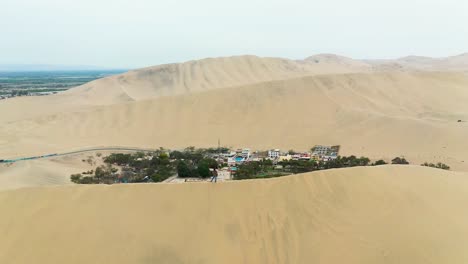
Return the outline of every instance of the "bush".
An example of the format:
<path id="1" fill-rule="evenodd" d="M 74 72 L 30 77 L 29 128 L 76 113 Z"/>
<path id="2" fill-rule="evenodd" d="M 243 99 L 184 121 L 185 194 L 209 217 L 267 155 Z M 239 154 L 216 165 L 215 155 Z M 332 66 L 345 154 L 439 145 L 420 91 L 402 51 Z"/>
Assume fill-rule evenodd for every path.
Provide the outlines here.
<path id="1" fill-rule="evenodd" d="M 95 171 L 95 177 L 98 179 L 102 179 L 110 176 L 111 175 L 111 171 L 107 170 L 106 169 L 104 166 L 99 166 L 101 167 L 97 167 Z"/>
<path id="2" fill-rule="evenodd" d="M 177 170 L 178 176 L 183 178 L 192 177 L 193 175 L 191 170 L 187 164 L 187 163 L 183 161 L 179 161 L 178 165 L 177 166 Z"/>
<path id="3" fill-rule="evenodd" d="M 207 178 L 211 176 L 210 170 L 209 169 L 209 165 L 206 163 L 200 163 L 197 168 L 198 175 L 203 178 Z"/>
<path id="4" fill-rule="evenodd" d="M 336 159 L 326 162 L 323 166 L 324 169 L 337 168 L 351 167 L 362 166 L 368 166 L 370 162 L 370 159 L 366 157 L 362 157 L 358 158 L 356 156 L 352 155 L 353 156 L 338 156 Z"/>
<path id="5" fill-rule="evenodd" d="M 375 166 L 384 165 L 388 164 L 383 160 L 379 160 L 375 162 L 374 163 L 373 165 Z"/>
<path id="6" fill-rule="evenodd" d="M 438 168 L 446 170 L 450 170 L 450 167 L 447 165 L 439 162 L 437 165 L 437 169 Z"/>
<path id="7" fill-rule="evenodd" d="M 156 173 L 152 175 L 151 178 L 153 181 L 154 182 L 161 182 L 169 178 L 170 177 L 169 175 L 165 175 L 157 173 Z"/>
<path id="8" fill-rule="evenodd" d="M 408 165 L 409 163 L 405 158 L 401 157 L 397 157 L 392 160 L 392 164 Z"/>
<path id="9" fill-rule="evenodd" d="M 104 158 L 104 162 L 107 163 L 121 165 L 125 165 L 130 163 L 133 159 L 131 154 L 115 153 L 112 154 Z"/>
<path id="10" fill-rule="evenodd" d="M 430 163 L 424 162 L 426 163 L 421 164 L 421 166 L 424 166 L 434 168 L 442 169 L 446 170 L 450 170 L 450 167 L 447 165 L 440 162 L 436 164 Z"/>
<path id="11" fill-rule="evenodd" d="M 238 165 L 238 170 L 234 176 L 235 180 L 248 179 L 252 179 L 261 177 L 262 178 L 270 177 L 270 175 L 275 174 L 275 175 L 282 174 L 286 175 L 290 172 L 296 173 L 294 172 L 300 171 L 307 170 L 308 166 L 306 164 L 311 163 L 307 161 L 285 161 L 281 163 L 283 167 L 288 167 L 288 173 L 281 173 L 276 172 L 272 173 L 274 169 L 272 162 L 269 160 L 261 160 L 263 161 L 258 161 L 245 163 L 239 166 Z"/>
<path id="12" fill-rule="evenodd" d="M 96 184 L 100 182 L 96 181 L 93 177 L 83 177 L 80 181 L 79 183 L 82 184 Z"/>
<path id="13" fill-rule="evenodd" d="M 72 174 L 70 178 L 73 183 L 80 184 L 94 184 L 99 183 L 94 177 L 88 176 L 84 177 L 80 174 Z"/>
<path id="14" fill-rule="evenodd" d="M 80 174 L 72 174 L 70 178 L 73 183 L 75 183 L 79 184 L 82 178 L 82 175 Z"/>
<path id="15" fill-rule="evenodd" d="M 187 157 L 183 152 L 177 151 L 172 151 L 170 154 L 170 158 L 173 159 L 182 160 L 187 158 Z"/>

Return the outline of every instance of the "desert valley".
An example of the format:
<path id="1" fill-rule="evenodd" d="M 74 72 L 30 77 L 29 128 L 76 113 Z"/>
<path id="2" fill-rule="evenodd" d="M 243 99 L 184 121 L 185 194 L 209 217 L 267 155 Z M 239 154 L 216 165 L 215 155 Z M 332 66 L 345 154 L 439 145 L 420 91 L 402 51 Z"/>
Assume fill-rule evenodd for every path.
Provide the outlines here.
<path id="1" fill-rule="evenodd" d="M 53 95 L 16 97 L 0 100 L 0 159 L 11 160 L 34 156 L 110 147 L 177 150 L 192 146 L 199 148 L 217 147 L 219 141 L 227 148 L 249 148 L 260 151 L 275 149 L 306 151 L 316 145 L 340 145 L 340 156 L 357 155 L 388 162 L 398 156 L 412 161 L 411 165 L 386 165 L 325 170 L 270 179 L 233 181 L 211 184 L 206 182 L 171 184 L 74 185 L 69 175 L 93 169 L 95 165 L 83 161 L 94 152 L 4 163 L 0 163 L 0 263 L 342 263 L 467 263 L 468 256 L 463 246 L 468 240 L 467 216 L 464 210 L 468 197 L 468 54 L 442 58 L 411 56 L 393 60 L 358 60 L 331 54 L 320 54 L 301 60 L 247 56 L 211 58 L 139 69 L 93 81 Z M 424 162 L 442 162 L 450 166 L 451 171 L 418 166 Z"/>
<path id="2" fill-rule="evenodd" d="M 5 159 L 47 154 L 100 146 L 119 146 L 151 148 L 215 147 L 219 138 L 224 146 L 265 150 L 274 148 L 306 150 L 317 144 L 342 145 L 343 154 L 365 155 L 375 159 L 390 158 L 402 155 L 418 162 L 431 161 L 443 161 L 460 170 L 468 170 L 465 162 L 468 144 L 464 138 L 467 132 L 468 108 L 464 102 L 468 97 L 468 54 L 442 59 L 411 57 L 390 61 L 360 61 L 334 55 L 316 55 L 302 61 L 248 56 L 206 59 L 178 64 L 156 66 L 98 80 L 56 95 L 41 97 L 23 97 L 0 101 L 0 157 Z"/>

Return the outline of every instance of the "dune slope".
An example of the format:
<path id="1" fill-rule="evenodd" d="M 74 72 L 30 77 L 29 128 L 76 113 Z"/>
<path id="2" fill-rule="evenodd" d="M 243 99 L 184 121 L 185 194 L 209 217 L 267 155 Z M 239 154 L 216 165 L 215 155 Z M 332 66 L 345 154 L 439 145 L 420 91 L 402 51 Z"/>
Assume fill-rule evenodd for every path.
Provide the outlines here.
<path id="1" fill-rule="evenodd" d="M 440 58 L 436 58 L 420 56 L 407 56 L 402 58 L 391 60 L 367 60 L 361 61 L 372 65 L 374 70 L 398 70 L 415 71 L 413 70 L 422 71 L 459 71 L 468 72 L 468 53 L 447 57 Z"/>
<path id="2" fill-rule="evenodd" d="M 98 80 L 70 90 L 64 94 L 72 94 L 75 99 L 91 105 L 106 105 L 115 103 L 149 99 L 163 96 L 184 94 L 235 86 L 246 85 L 261 82 L 315 75 L 391 71 L 468 71 L 468 54 L 442 58 L 435 58 L 411 56 L 393 60 L 357 60 L 333 54 L 318 54 L 302 60 L 292 60 L 280 58 L 274 58 L 251 56 L 242 56 L 211 58 L 175 64 L 161 65 L 132 71 L 128 73 Z"/>
<path id="3" fill-rule="evenodd" d="M 352 59 L 341 57 L 334 57 L 334 59 L 297 61 L 279 58 L 269 58 L 253 56 L 236 56 L 230 57 L 212 58 L 187 62 L 183 63 L 162 65 L 136 70 L 120 75 L 98 80 L 70 90 L 63 94 L 69 94 L 89 104 L 98 105 L 103 105 L 121 102 L 144 100 L 163 96 L 184 94 L 228 87 L 244 85 L 267 81 L 278 80 L 309 75 L 358 72 L 368 71 L 371 67 L 359 62 L 352 63 Z"/>
<path id="4" fill-rule="evenodd" d="M 38 160 L 31 160 L 13 163 L 4 164 L 0 164 L 0 191 L 12 189 L 16 189 L 28 187 L 51 186 L 66 185 L 71 184 L 70 175 L 94 170 L 98 166 L 103 165 L 102 160 L 98 158 L 94 152 L 87 152 L 89 153 L 74 154 L 74 155 L 59 157 L 54 157 Z M 98 152 L 103 155 L 108 155 L 112 152 Z"/>
<path id="5" fill-rule="evenodd" d="M 0 263 L 68 263 L 72 264 L 91 263 L 263 263 L 267 264 L 284 263 L 422 263 L 467 263 L 468 254 L 464 247 L 468 241 L 468 230 L 466 205 L 468 201 L 468 175 L 420 167 L 377 167 L 326 171 L 276 179 L 213 184 L 86 186 L 28 189 L 0 192 L 0 233 Z"/>
<path id="6" fill-rule="evenodd" d="M 316 144 L 342 144 L 344 154 L 367 155 L 374 158 L 391 158 L 405 154 L 416 162 L 433 161 L 447 162 L 463 166 L 467 155 L 468 144 L 465 138 L 468 131 L 467 123 L 457 120 L 468 120 L 468 107 L 464 102 L 468 101 L 468 76 L 456 73 L 375 73 L 314 76 L 268 82 L 201 93 L 169 97 L 93 108 L 80 112 L 64 112 L 0 125 L 0 156 L 7 157 L 53 153 L 93 146 L 120 146 L 184 148 L 188 146 L 206 147 L 216 145 L 219 137 L 223 145 L 235 147 L 250 147 L 256 149 L 274 148 L 306 150 Z"/>

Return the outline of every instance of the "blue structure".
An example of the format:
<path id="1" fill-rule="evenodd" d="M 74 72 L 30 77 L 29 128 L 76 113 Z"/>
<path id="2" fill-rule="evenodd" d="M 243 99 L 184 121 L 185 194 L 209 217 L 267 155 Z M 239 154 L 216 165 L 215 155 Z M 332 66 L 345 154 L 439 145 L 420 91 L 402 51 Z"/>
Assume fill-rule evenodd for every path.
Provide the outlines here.
<path id="1" fill-rule="evenodd" d="M 242 157 L 239 156 L 235 158 L 236 163 L 241 163 L 245 161 L 246 160 Z"/>

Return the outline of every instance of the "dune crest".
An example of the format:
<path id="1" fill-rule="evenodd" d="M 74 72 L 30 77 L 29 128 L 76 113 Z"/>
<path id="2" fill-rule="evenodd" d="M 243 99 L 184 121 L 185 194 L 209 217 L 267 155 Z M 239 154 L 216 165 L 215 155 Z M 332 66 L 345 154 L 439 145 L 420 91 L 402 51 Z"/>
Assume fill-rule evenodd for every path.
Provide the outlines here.
<path id="1" fill-rule="evenodd" d="M 98 105 L 107 105 L 117 103 L 191 93 L 236 86 L 247 85 L 262 82 L 316 75 L 392 71 L 468 71 L 468 58 L 467 54 L 444 58 L 433 58 L 417 56 L 410 56 L 393 60 L 358 60 L 333 54 L 318 54 L 302 60 L 293 60 L 278 58 L 259 57 L 250 55 L 204 59 L 175 64 L 162 65 L 135 70 L 124 74 L 95 81 L 65 92 L 74 96 L 76 100 L 81 100 L 87 104 Z"/>
<path id="2" fill-rule="evenodd" d="M 167 96 L 184 94 L 268 81 L 285 79 L 309 75 L 336 73 L 361 72 L 365 70 L 360 64 L 348 63 L 352 59 L 348 59 L 342 64 L 341 59 L 317 61 L 297 61 L 279 58 L 265 58 L 254 56 L 235 56 L 231 57 L 211 58 L 176 64 L 167 64 L 136 70 L 120 75 L 98 80 L 70 90 L 64 94 L 72 94 L 92 104 L 108 104 Z"/>
<path id="3" fill-rule="evenodd" d="M 274 179 L 212 184 L 208 183 L 165 185 L 76 186 L 70 187 L 28 189 L 0 192 L 0 226 L 9 228 L 0 239 L 0 263 L 67 263 L 71 264 L 92 263 L 256 263 L 260 264 L 291 263 L 415 263 L 467 263 L 468 254 L 464 247 L 468 241 L 468 229 L 466 207 L 468 200 L 468 175 L 434 169 L 408 166 L 384 166 L 324 171 Z"/>

